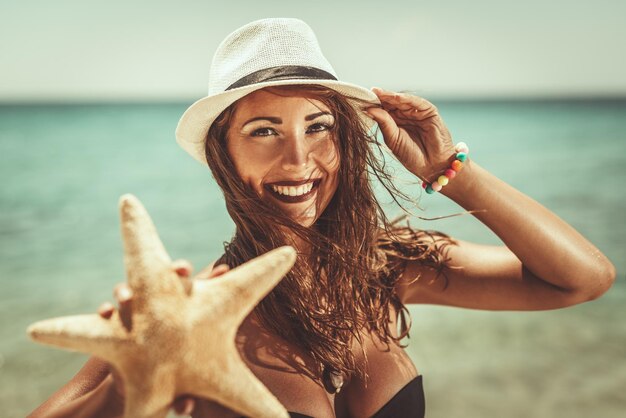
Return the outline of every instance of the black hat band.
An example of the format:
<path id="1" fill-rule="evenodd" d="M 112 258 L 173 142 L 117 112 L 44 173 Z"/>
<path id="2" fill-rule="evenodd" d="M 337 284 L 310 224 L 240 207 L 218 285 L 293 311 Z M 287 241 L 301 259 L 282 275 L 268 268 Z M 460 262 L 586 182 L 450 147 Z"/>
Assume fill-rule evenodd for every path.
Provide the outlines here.
<path id="1" fill-rule="evenodd" d="M 331 80 L 338 80 L 333 75 L 323 70 L 313 67 L 289 65 L 291 66 L 280 66 L 263 69 L 254 72 L 241 78 L 225 89 L 228 90 L 269 81 L 294 79 Z"/>

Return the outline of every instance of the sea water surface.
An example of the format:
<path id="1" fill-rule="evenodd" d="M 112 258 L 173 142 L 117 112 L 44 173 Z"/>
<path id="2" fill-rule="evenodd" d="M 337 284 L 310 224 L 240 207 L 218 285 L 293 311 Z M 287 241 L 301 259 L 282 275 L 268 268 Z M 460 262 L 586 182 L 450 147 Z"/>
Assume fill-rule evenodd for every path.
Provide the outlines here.
<path id="1" fill-rule="evenodd" d="M 624 272 L 626 267 L 626 101 L 559 101 L 435 102 L 455 141 L 468 143 L 472 160 L 556 213 L 602 250 L 618 268 L 617 283 L 599 299 L 562 310 L 528 312 L 494 312 L 433 305 L 411 306 L 413 324 L 408 350 L 424 380 L 428 418 L 545 417 L 623 417 L 626 410 L 626 337 Z M 117 204 L 122 193 L 134 193 L 148 209 L 172 258 L 187 258 L 198 270 L 221 255 L 222 243 L 232 237 L 234 226 L 225 209 L 223 198 L 208 170 L 175 145 L 174 128 L 187 103 L 158 104 L 6 105 L 0 107 L 0 406 L 2 417 L 23 417 L 70 379 L 88 357 L 32 343 L 24 332 L 30 323 L 50 317 L 94 312 L 102 301 L 112 301 L 112 286 L 125 279 Z M 458 238 L 485 244 L 502 244 L 498 237 L 471 215 L 432 221 L 411 219 L 412 227 L 439 230 Z M 425 210 L 413 212 L 426 218 L 458 213 L 463 209 L 442 195 L 425 195 L 407 172 L 390 159 L 400 185 Z M 387 195 L 380 195 L 390 216 L 399 213 Z"/>

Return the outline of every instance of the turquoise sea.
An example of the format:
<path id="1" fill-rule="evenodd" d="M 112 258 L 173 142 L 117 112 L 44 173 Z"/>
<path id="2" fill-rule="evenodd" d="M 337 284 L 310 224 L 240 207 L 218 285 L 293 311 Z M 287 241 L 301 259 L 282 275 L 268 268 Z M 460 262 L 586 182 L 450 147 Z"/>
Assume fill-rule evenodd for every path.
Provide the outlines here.
<path id="1" fill-rule="evenodd" d="M 618 268 L 618 281 L 601 299 L 565 309 L 533 312 L 490 312 L 430 305 L 411 306 L 413 325 L 408 351 L 424 378 L 428 418 L 493 418 L 623 417 L 626 412 L 626 282 L 626 193 L 626 101 L 434 101 L 456 141 L 467 141 L 475 162 L 554 211 L 602 250 Z M 3 418 L 24 417 L 79 370 L 88 356 L 38 345 L 28 340 L 25 330 L 31 322 L 50 317 L 95 312 L 101 302 L 112 299 L 113 285 L 124 280 L 117 205 L 120 195 L 131 192 L 140 198 L 150 213 L 172 258 L 188 258 L 198 270 L 221 254 L 222 243 L 234 232 L 220 193 L 207 168 L 194 161 L 174 142 L 174 128 L 188 103 L 159 104 L 0 105 L 0 407 Z M 470 215 L 434 221 L 412 220 L 412 226 L 443 231 L 458 238 L 484 243 L 500 243 L 498 237 Z M 419 203 L 424 209 L 420 216 L 437 217 L 463 210 L 443 195 L 424 195 Z M 398 180 L 418 201 L 420 186 L 407 184 L 410 176 L 395 164 Z M 392 216 L 398 210 L 389 204 L 387 209 Z"/>

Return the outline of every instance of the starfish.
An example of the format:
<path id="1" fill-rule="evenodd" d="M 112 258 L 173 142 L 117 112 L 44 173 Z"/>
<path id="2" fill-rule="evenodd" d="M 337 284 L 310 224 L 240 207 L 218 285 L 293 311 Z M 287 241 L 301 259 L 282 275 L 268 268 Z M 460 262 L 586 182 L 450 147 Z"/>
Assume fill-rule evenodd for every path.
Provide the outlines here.
<path id="1" fill-rule="evenodd" d="M 292 267 L 296 258 L 296 250 L 291 246 L 278 247 L 212 280 L 195 280 L 190 292 L 185 290 L 146 210 L 135 196 L 126 193 L 119 200 L 126 275 L 133 295 L 130 323 L 125 326 L 117 310 L 109 320 L 94 314 L 61 317 L 40 321 L 31 325 L 27 331 L 32 339 L 41 343 L 92 354 L 107 361 L 118 371 L 124 382 L 125 392 L 124 418 L 165 418 L 174 398 L 186 394 L 210 399 L 246 416 L 274 418 L 290 416 L 285 408 L 245 365 L 236 349 L 235 336 L 240 325 L 261 299 L 269 293 Z"/>

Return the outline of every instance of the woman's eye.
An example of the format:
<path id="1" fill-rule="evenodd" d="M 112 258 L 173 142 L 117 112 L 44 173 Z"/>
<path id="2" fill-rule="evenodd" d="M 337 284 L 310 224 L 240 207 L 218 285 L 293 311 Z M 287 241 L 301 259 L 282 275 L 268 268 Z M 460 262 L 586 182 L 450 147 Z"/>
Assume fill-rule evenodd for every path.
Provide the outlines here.
<path id="1" fill-rule="evenodd" d="M 331 127 L 328 125 L 324 123 L 318 123 L 311 125 L 309 128 L 310 131 L 315 132 L 319 132 L 330 129 Z"/>
<path id="2" fill-rule="evenodd" d="M 268 136 L 275 132 L 274 129 L 270 128 L 261 128 L 256 130 L 251 133 L 251 136 Z"/>
<path id="3" fill-rule="evenodd" d="M 265 128 L 260 128 L 252 131 L 250 135 L 254 137 L 265 136 L 270 136 L 278 133 L 272 128 L 267 127 Z M 316 123 L 308 127 L 307 133 L 312 133 L 323 132 L 333 127 L 324 123 Z"/>

